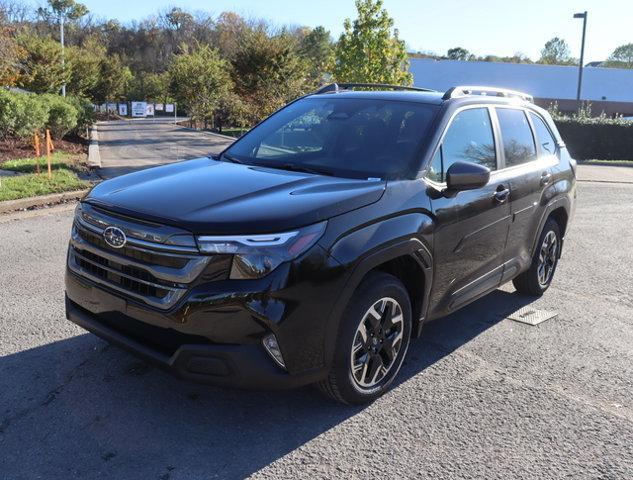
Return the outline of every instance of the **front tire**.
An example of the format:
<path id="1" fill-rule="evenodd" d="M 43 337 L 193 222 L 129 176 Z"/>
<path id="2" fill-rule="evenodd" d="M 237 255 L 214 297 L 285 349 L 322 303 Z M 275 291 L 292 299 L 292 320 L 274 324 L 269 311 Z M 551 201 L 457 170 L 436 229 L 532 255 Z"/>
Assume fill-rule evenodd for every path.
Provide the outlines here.
<path id="1" fill-rule="evenodd" d="M 560 228 L 557 222 L 550 218 L 546 223 L 542 231 L 529 269 L 518 276 L 512 281 L 517 291 L 523 294 L 534 296 L 541 296 L 551 285 L 560 255 L 560 249 L 562 245 L 562 241 Z"/>
<path id="2" fill-rule="evenodd" d="M 399 372 L 408 348 L 412 329 L 412 316 L 410 299 L 404 285 L 394 276 L 381 272 L 376 272 L 369 275 L 357 289 L 344 312 L 339 328 L 333 363 L 327 378 L 318 384 L 321 390 L 336 401 L 347 404 L 361 404 L 375 400 L 387 390 Z"/>

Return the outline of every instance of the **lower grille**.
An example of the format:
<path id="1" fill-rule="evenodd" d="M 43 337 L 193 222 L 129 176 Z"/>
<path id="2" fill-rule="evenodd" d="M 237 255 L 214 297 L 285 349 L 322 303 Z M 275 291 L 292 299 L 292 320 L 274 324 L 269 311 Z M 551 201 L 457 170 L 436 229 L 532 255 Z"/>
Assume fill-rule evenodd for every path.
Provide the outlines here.
<path id="1" fill-rule="evenodd" d="M 164 298 L 170 290 L 150 284 L 152 277 L 142 270 L 118 264 L 115 262 L 89 252 L 84 252 L 76 251 L 75 256 L 77 257 L 79 265 L 85 270 L 107 281 L 115 284 L 129 291 L 139 295 L 160 298 Z"/>

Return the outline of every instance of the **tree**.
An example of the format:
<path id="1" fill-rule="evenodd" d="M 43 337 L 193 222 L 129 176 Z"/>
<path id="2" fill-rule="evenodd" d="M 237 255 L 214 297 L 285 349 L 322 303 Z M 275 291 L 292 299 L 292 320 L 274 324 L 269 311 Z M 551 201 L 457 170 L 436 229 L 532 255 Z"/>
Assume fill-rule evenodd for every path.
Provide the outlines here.
<path id="1" fill-rule="evenodd" d="M 67 20 L 76 20 L 87 14 L 88 10 L 86 6 L 80 3 L 75 2 L 75 0 L 47 0 L 48 8 L 40 7 L 38 9 L 38 14 L 44 19 L 49 21 L 62 19 Z"/>
<path id="2" fill-rule="evenodd" d="M 543 49 L 541 51 L 541 57 L 537 63 L 556 65 L 568 65 L 574 63 L 574 59 L 572 59 L 569 48 L 565 40 L 558 37 L 554 37 L 546 42 Z"/>
<path id="3" fill-rule="evenodd" d="M 346 19 L 344 23 L 344 33 L 341 35 L 335 50 L 335 62 L 333 70 L 334 79 L 341 82 L 364 82 L 408 85 L 412 83 L 412 76 L 408 71 L 408 58 L 404 42 L 398 38 L 398 29 L 393 29 L 394 21 L 389 16 L 387 11 L 382 8 L 382 0 L 356 0 L 356 8 L 358 12 L 358 18 L 353 21 Z"/>
<path id="4" fill-rule="evenodd" d="M 213 44 L 216 45 L 220 52 L 222 57 L 231 60 L 234 58 L 246 36 L 252 32 L 252 28 L 245 19 L 233 12 L 223 12 L 218 17 L 213 34 Z"/>
<path id="5" fill-rule="evenodd" d="M 472 60 L 476 57 L 467 50 L 461 47 L 456 47 L 448 50 L 447 53 L 447 58 L 451 60 L 456 60 L 465 61 Z"/>
<path id="6" fill-rule="evenodd" d="M 633 69 L 633 43 L 628 44 L 622 45 L 616 48 L 609 58 L 607 62 L 605 62 L 606 66 L 611 67 Z"/>
<path id="7" fill-rule="evenodd" d="M 61 60 L 62 70 L 65 66 L 64 50 L 65 46 L 64 35 L 64 23 L 68 20 L 77 20 L 88 13 L 88 9 L 82 4 L 75 2 L 75 0 L 48 0 L 49 10 L 40 7 L 38 10 L 41 16 L 46 17 L 52 16 L 59 20 L 60 30 L 61 56 Z M 62 95 L 66 95 L 66 82 L 62 81 L 61 90 L 62 88 Z"/>
<path id="8" fill-rule="evenodd" d="M 230 93 L 232 84 L 228 69 L 228 63 L 220 57 L 218 50 L 206 45 L 198 45 L 191 50 L 187 45 L 183 45 L 181 54 L 175 56 L 168 68 L 171 89 L 177 101 L 187 107 L 193 121 L 212 121 L 215 110 L 219 107 L 221 100 Z"/>
<path id="9" fill-rule="evenodd" d="M 123 61 L 119 55 L 115 54 L 102 59 L 100 66 L 100 76 L 98 84 L 95 87 L 92 97 L 95 101 L 100 102 L 118 100 L 126 99 L 126 94 L 134 77 L 129 67 L 125 65 Z"/>
<path id="10" fill-rule="evenodd" d="M 96 38 L 89 38 L 82 47 L 68 47 L 67 52 L 69 71 L 69 78 L 67 86 L 68 91 L 72 94 L 90 98 L 94 97 L 97 88 L 101 81 L 102 67 L 103 62 L 107 61 L 107 54 L 106 49 Z"/>
<path id="11" fill-rule="evenodd" d="M 233 77 L 236 92 L 248 106 L 250 114 L 250 123 L 254 124 L 269 115 L 289 101 L 307 92 L 310 88 L 305 60 L 298 55 L 295 40 L 285 33 L 270 38 L 264 31 L 252 31 L 246 38 L 232 63 L 233 69 Z"/>
<path id="12" fill-rule="evenodd" d="M 19 66 L 21 60 L 25 52 L 21 49 L 13 36 L 13 32 L 11 28 L 3 23 L 0 17 L 0 86 L 10 86 L 14 85 L 18 78 L 20 73 Z"/>
<path id="13" fill-rule="evenodd" d="M 66 82 L 69 69 L 64 69 L 61 62 L 61 48 L 59 44 L 50 37 L 40 37 L 26 34 L 22 34 L 18 39 L 19 44 L 26 53 L 20 65 L 20 75 L 16 83 L 19 86 L 36 93 L 57 93 L 60 89 L 62 84 Z"/>
<path id="14" fill-rule="evenodd" d="M 169 89 L 170 79 L 169 72 L 165 72 L 161 73 L 146 73 L 136 76 L 131 90 L 129 96 L 130 98 L 143 99 L 159 102 L 165 102 L 168 98 L 170 94 Z"/>
<path id="15" fill-rule="evenodd" d="M 308 61 L 309 77 L 317 83 L 323 80 L 324 76 L 328 71 L 333 62 L 334 47 L 331 39 L 330 32 L 320 25 L 307 33 L 300 41 L 299 50 L 300 55 Z"/>

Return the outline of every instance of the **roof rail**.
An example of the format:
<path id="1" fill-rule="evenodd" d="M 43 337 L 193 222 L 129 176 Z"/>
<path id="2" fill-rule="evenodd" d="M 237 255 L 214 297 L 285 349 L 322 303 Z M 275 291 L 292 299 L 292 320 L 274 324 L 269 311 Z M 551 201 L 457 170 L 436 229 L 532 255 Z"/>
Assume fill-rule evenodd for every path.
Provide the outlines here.
<path id="1" fill-rule="evenodd" d="M 364 88 L 387 89 L 403 91 L 410 91 L 429 92 L 433 91 L 432 89 L 386 84 L 364 83 L 333 83 L 324 86 L 313 92 L 314 94 L 337 93 L 341 91 L 346 91 L 353 90 L 356 88 Z"/>
<path id="2" fill-rule="evenodd" d="M 517 91 L 501 88 L 481 86 L 455 86 L 446 91 L 442 98 L 444 100 L 448 100 L 453 98 L 471 95 L 492 96 L 512 98 L 519 98 L 525 101 L 533 102 L 533 97 L 529 94 Z"/>

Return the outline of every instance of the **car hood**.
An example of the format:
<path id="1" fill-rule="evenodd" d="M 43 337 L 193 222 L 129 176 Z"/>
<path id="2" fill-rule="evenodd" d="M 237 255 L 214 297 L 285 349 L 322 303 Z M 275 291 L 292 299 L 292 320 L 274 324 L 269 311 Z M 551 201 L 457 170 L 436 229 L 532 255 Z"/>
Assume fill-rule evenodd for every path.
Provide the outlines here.
<path id="1" fill-rule="evenodd" d="M 378 201 L 384 192 L 386 181 L 347 179 L 216 161 L 209 158 L 201 158 L 144 170 L 105 181 L 94 187 L 84 201 L 121 214 L 184 228 L 195 234 L 221 234 L 266 233 L 290 229 L 322 221 Z"/>

